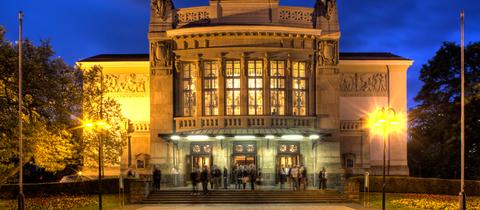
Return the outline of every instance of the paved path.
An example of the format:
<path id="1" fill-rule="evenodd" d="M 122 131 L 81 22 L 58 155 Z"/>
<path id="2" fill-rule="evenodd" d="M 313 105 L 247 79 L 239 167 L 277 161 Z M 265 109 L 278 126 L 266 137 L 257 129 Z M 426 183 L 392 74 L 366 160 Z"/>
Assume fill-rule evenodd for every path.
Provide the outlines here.
<path id="1" fill-rule="evenodd" d="M 293 210 L 315 210 L 319 209 L 324 210 L 346 210 L 363 209 L 361 205 L 355 204 L 259 204 L 252 205 L 234 204 L 207 204 L 195 205 L 181 204 L 179 205 L 145 205 L 136 209 L 137 210 Z"/>

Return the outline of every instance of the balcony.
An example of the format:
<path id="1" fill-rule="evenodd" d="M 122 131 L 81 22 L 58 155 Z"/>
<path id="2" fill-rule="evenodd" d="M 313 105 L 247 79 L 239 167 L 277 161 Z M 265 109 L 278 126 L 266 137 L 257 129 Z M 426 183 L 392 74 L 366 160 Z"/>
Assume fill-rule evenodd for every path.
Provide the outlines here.
<path id="1" fill-rule="evenodd" d="M 316 128 L 316 117 L 283 116 L 203 116 L 201 117 L 179 117 L 175 118 L 176 130 L 177 132 L 181 132 L 202 129 L 216 129 L 247 128 Z"/>
<path id="2" fill-rule="evenodd" d="M 361 131 L 364 129 L 364 121 L 362 120 L 341 120 L 340 123 L 340 131 L 344 132 Z"/>

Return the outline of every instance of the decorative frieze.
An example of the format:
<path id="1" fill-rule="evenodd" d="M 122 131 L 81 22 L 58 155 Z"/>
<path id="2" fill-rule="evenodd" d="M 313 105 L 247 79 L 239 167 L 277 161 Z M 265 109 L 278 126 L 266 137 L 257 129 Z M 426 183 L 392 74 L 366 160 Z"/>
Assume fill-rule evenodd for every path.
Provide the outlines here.
<path id="1" fill-rule="evenodd" d="M 340 88 L 342 95 L 347 96 L 387 96 L 387 89 L 388 81 L 386 73 L 342 73 L 341 76 Z"/>
<path id="2" fill-rule="evenodd" d="M 108 94 L 117 97 L 142 97 L 147 96 L 150 88 L 149 85 L 149 78 L 148 74 L 138 74 L 133 73 L 129 74 L 109 74 L 105 75 L 105 81 L 107 89 Z"/>
<path id="3" fill-rule="evenodd" d="M 323 40 L 318 42 L 318 62 L 319 64 L 324 66 L 329 65 L 337 65 L 339 60 L 338 41 L 336 40 Z"/>

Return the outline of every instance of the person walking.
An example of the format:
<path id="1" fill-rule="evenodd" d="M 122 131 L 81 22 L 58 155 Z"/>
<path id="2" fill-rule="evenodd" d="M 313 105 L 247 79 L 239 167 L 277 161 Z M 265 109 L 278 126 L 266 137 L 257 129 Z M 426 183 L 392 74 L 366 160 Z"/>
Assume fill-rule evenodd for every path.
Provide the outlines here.
<path id="1" fill-rule="evenodd" d="M 223 175 L 224 189 L 227 189 L 228 187 L 228 171 L 226 167 L 224 165 L 223 171 Z"/>
<path id="2" fill-rule="evenodd" d="M 160 190 L 161 176 L 161 170 L 157 167 L 155 167 L 153 174 L 154 185 L 155 191 L 159 191 Z"/>
<path id="3" fill-rule="evenodd" d="M 198 166 L 195 166 L 194 170 L 192 171 L 190 175 L 190 179 L 192 183 L 192 195 L 196 195 L 198 193 L 197 184 L 198 186 L 199 175 L 199 171 Z"/>
<path id="4" fill-rule="evenodd" d="M 319 189 L 324 190 L 326 189 L 327 181 L 327 173 L 325 167 L 323 167 L 319 174 L 319 179 L 320 183 L 319 185 Z"/>
<path id="5" fill-rule="evenodd" d="M 206 165 L 204 165 L 201 173 L 200 174 L 200 180 L 202 183 L 202 187 L 203 193 L 204 195 L 208 194 L 208 185 L 209 177 L 209 173 L 208 169 Z"/>

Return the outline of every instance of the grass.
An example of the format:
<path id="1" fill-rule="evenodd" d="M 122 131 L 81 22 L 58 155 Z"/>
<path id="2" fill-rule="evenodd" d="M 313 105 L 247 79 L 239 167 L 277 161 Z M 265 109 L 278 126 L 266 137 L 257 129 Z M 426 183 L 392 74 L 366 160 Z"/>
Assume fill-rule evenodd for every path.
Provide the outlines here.
<path id="1" fill-rule="evenodd" d="M 53 196 L 37 198 L 26 198 L 26 208 L 24 209 L 31 210 L 29 209 L 35 210 L 39 209 L 44 210 L 58 210 L 62 209 L 87 210 L 98 210 L 98 195 L 80 196 L 70 196 L 63 195 L 59 196 Z M 107 194 L 109 195 L 104 195 L 102 200 L 104 209 L 113 209 L 132 210 L 138 207 L 134 205 L 127 205 L 122 207 L 120 204 L 119 194 Z M 17 200 L 0 200 L 0 209 L 10 210 L 16 209 L 17 205 Z"/>
<path id="2" fill-rule="evenodd" d="M 406 210 L 415 209 L 447 209 L 445 210 L 454 209 L 458 209 L 458 196 L 442 195 L 418 194 L 406 194 L 386 193 L 386 209 Z M 370 208 L 381 208 L 382 202 L 382 193 L 370 193 Z M 480 210 L 480 197 L 475 196 L 473 197 L 467 197 L 467 209 Z M 363 204 L 363 197 L 360 203 Z"/>

